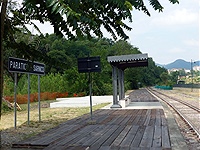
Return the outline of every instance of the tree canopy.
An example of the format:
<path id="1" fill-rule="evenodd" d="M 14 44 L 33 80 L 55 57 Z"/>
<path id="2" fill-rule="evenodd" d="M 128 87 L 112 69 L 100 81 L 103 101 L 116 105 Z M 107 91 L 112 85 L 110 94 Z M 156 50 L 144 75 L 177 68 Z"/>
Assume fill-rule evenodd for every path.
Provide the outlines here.
<path id="1" fill-rule="evenodd" d="M 24 5 L 21 10 L 23 15 L 27 18 L 31 20 L 39 20 L 42 24 L 45 21 L 49 21 L 54 27 L 54 32 L 58 35 L 63 35 L 63 33 L 69 38 L 75 38 L 76 36 L 81 37 L 86 35 L 90 38 L 91 36 L 95 35 L 99 37 L 103 37 L 102 28 L 103 27 L 111 34 L 114 39 L 117 39 L 117 35 L 118 36 L 123 39 L 127 39 L 128 35 L 125 34 L 124 30 L 131 30 L 131 28 L 124 22 L 127 18 L 132 23 L 132 16 L 131 11 L 134 9 L 141 11 L 150 16 L 150 12 L 145 4 L 144 0 L 100 0 L 102 1 L 96 0 L 24 0 Z M 164 8 L 158 0 L 148 0 L 149 4 L 153 7 L 154 10 L 161 12 Z M 178 3 L 178 0 L 169 0 L 172 4 Z"/>
<path id="2" fill-rule="evenodd" d="M 33 36 L 29 36 L 30 42 L 23 42 L 25 41 L 17 42 L 18 37 L 17 36 L 19 32 L 27 35 L 31 33 L 25 26 L 27 24 L 34 24 L 35 29 L 39 30 L 32 20 L 38 20 L 42 23 L 49 21 L 53 25 L 54 29 L 54 33 L 60 36 L 64 35 L 69 39 L 79 39 L 85 37 L 90 38 L 90 39 L 94 36 L 103 37 L 102 27 L 106 29 L 112 36 L 115 40 L 119 37 L 122 39 L 128 39 L 128 35 L 123 31 L 132 29 L 124 21 L 128 19 L 132 23 L 132 16 L 131 11 L 134 9 L 141 11 L 150 16 L 147 6 L 144 2 L 144 0 L 76 0 L 23 0 L 23 5 L 16 7 L 17 1 L 1 0 L 0 7 L 1 5 L 1 24 L 0 61 L 0 67 L 1 65 L 0 74 L 0 107 L 2 102 L 3 86 L 3 60 L 4 52 L 3 48 L 12 49 L 15 55 L 21 55 L 25 59 L 33 60 L 36 58 L 41 58 L 44 62 L 49 60 L 45 60 L 46 56 L 42 58 L 40 57 L 44 55 L 47 47 L 39 48 L 38 47 L 39 40 L 36 39 L 32 40 L 31 37 Z M 160 4 L 159 0 L 148 0 L 149 4 L 153 7 L 154 10 L 160 12 L 165 8 Z M 49 55 L 53 56 L 55 55 L 59 56 L 63 56 L 63 52 L 53 51 Z M 169 0 L 172 4 L 178 3 L 178 0 Z M 70 60 L 64 55 L 66 60 Z"/>

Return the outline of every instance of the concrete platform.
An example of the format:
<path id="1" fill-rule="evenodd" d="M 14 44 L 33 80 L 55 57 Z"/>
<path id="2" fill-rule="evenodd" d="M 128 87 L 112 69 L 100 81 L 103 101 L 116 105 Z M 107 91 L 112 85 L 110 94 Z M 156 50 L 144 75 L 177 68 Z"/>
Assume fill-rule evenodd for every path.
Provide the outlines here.
<path id="1" fill-rule="evenodd" d="M 67 107 L 89 107 L 90 105 L 90 96 L 86 96 L 84 97 L 77 97 L 63 98 L 59 98 L 55 99 L 59 102 L 56 102 L 50 103 L 50 108 Z M 93 106 L 98 104 L 105 103 L 112 103 L 113 99 L 113 96 L 111 95 L 108 95 L 104 96 L 92 96 L 92 104 Z"/>
<path id="2" fill-rule="evenodd" d="M 163 109 L 163 107 L 160 102 L 131 102 L 129 105 L 123 108 L 118 108 L 121 109 Z M 109 108 L 113 105 L 111 104 L 108 105 L 102 108 L 103 109 L 111 109 Z"/>

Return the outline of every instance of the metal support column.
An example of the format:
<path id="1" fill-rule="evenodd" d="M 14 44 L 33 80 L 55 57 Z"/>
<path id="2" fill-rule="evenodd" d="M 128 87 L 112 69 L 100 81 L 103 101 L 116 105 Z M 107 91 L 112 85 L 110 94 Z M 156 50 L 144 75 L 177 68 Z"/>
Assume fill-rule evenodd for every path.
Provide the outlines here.
<path id="1" fill-rule="evenodd" d="M 119 89 L 118 87 L 119 93 L 119 100 L 123 99 L 122 98 L 122 80 L 121 69 L 118 69 L 118 85 Z"/>
<path id="2" fill-rule="evenodd" d="M 113 87 L 113 106 L 112 104 L 111 108 L 121 108 L 121 105 L 118 104 L 117 95 L 117 67 L 113 66 L 112 67 L 112 73 Z"/>
<path id="3" fill-rule="evenodd" d="M 121 86 L 122 95 L 122 99 L 125 98 L 125 94 L 124 85 L 124 70 L 121 70 L 121 82 L 122 88 Z"/>

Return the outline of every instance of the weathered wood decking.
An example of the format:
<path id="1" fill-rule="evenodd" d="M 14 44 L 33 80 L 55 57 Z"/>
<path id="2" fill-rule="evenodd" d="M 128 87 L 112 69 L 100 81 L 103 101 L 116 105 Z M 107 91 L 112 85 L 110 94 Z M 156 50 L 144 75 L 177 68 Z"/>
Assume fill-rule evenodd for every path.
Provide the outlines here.
<path id="1" fill-rule="evenodd" d="M 43 148 L 47 150 L 53 150 L 57 149 L 62 150 L 86 150 L 84 149 L 93 150 L 136 150 L 140 149 L 143 150 L 154 149 L 158 150 L 165 149 L 171 149 L 170 140 L 167 123 L 162 109 L 141 109 L 137 110 L 133 109 L 115 110 L 106 109 L 106 110 L 101 109 L 96 111 L 93 116 L 94 119 L 91 121 L 89 115 L 85 115 L 79 118 L 76 118 L 68 121 L 55 128 L 50 130 L 35 137 L 26 140 L 19 143 L 13 144 L 13 147 L 18 147 L 23 146 L 35 148 L 38 147 Z"/>

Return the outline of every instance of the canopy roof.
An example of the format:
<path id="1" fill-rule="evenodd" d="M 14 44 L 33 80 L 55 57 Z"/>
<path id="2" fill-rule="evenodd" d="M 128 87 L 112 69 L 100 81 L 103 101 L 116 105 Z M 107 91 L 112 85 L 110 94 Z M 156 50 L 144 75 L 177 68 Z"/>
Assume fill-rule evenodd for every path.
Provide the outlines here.
<path id="1" fill-rule="evenodd" d="M 120 69 L 124 69 L 123 70 L 127 68 L 134 67 L 139 67 L 148 66 L 148 54 L 130 54 L 132 55 L 128 55 L 112 56 L 108 56 L 108 58 L 107 58 L 109 63 L 114 66 L 115 66 Z"/>

